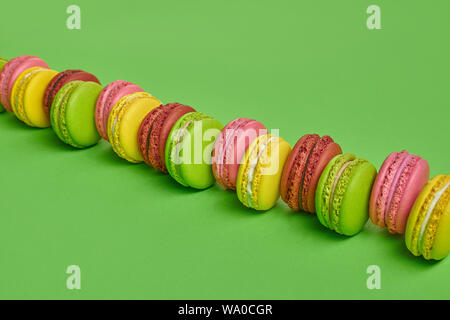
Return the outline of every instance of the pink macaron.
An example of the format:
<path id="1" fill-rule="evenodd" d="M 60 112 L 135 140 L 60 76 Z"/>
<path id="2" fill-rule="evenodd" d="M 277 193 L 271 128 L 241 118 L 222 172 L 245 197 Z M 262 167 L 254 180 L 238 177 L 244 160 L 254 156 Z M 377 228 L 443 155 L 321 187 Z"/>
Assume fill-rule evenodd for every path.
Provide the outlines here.
<path id="1" fill-rule="evenodd" d="M 144 90 L 139 86 L 129 82 L 122 80 L 116 80 L 105 87 L 100 94 L 97 101 L 96 105 L 95 120 L 97 129 L 99 133 L 104 139 L 108 141 L 107 127 L 109 115 L 112 109 L 117 102 L 123 97 L 129 94 L 137 92 L 143 92 Z"/>
<path id="2" fill-rule="evenodd" d="M 236 190 L 236 181 L 240 163 L 249 145 L 260 135 L 267 134 L 267 130 L 265 126 L 258 121 L 245 118 L 239 118 L 232 121 L 225 126 L 217 138 L 213 153 L 212 168 L 216 181 L 226 189 Z"/>
<path id="3" fill-rule="evenodd" d="M 26 70 L 34 67 L 49 68 L 47 64 L 41 59 L 37 57 L 28 55 L 23 55 L 14 58 L 8 61 L 3 68 L 0 73 L 0 99 L 1 103 L 8 111 L 12 112 L 11 105 L 11 92 L 15 82 L 18 77 Z"/>
<path id="4" fill-rule="evenodd" d="M 407 220 L 411 209 L 417 197 L 429 178 L 429 166 L 427 161 L 418 156 L 410 154 L 406 151 L 394 152 L 389 155 L 384 162 L 375 181 L 372 191 L 369 210 L 371 221 L 381 227 L 387 227 L 390 233 L 394 234 L 397 233 L 402 234 L 405 232 Z"/>

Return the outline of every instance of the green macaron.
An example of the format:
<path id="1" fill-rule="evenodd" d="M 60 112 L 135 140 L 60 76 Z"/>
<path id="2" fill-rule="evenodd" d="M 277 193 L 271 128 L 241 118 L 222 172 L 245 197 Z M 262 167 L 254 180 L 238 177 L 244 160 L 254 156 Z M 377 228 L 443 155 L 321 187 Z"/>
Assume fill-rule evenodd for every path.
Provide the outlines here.
<path id="1" fill-rule="evenodd" d="M 50 118 L 53 129 L 58 137 L 65 143 L 77 148 L 85 148 L 94 145 L 99 141 L 100 137 L 97 131 L 95 123 L 95 109 L 96 101 L 102 89 L 98 83 L 92 82 L 74 81 L 68 83 L 61 88 L 56 95 L 53 101 L 50 112 Z"/>
<path id="2" fill-rule="evenodd" d="M 317 185 L 315 202 L 317 211 L 317 217 L 322 225 L 341 234 L 349 236 L 357 234 L 363 228 L 369 217 L 369 203 L 371 191 L 376 175 L 376 169 L 371 163 L 364 159 L 357 158 L 352 154 L 345 154 L 334 157 L 324 169 Z"/>
<path id="3" fill-rule="evenodd" d="M 2 57 L 0 57 L 0 73 L 6 63 L 8 62 L 8 60 Z M 0 102 L 0 113 L 5 111 L 5 109 Z"/>
<path id="4" fill-rule="evenodd" d="M 213 118 L 201 112 L 192 112 L 184 115 L 175 123 L 170 132 L 167 140 L 165 152 L 165 160 L 168 172 L 177 182 L 184 186 L 199 189 L 204 189 L 213 185 L 215 181 L 211 167 L 212 155 L 215 139 L 220 133 L 223 127 L 221 123 Z"/>

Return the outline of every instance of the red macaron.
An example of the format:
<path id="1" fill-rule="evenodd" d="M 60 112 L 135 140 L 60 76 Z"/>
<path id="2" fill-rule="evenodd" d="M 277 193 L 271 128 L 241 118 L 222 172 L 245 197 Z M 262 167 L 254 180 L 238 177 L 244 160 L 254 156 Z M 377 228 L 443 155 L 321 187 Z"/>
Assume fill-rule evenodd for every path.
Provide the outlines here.
<path id="1" fill-rule="evenodd" d="M 315 193 L 318 181 L 325 167 L 332 158 L 342 153 L 341 147 L 328 136 L 321 137 L 316 134 L 307 134 L 298 141 L 290 154 L 283 170 L 282 178 L 280 188 L 281 197 L 293 210 L 300 211 L 300 210 L 312 213 L 316 213 L 315 204 Z"/>
<path id="2" fill-rule="evenodd" d="M 71 69 L 58 73 L 50 82 L 45 91 L 43 100 L 45 114 L 49 117 L 50 113 L 51 106 L 56 95 L 59 90 L 66 84 L 73 81 L 86 81 L 95 82 L 101 84 L 97 77 L 90 73 L 86 72 L 82 70 L 75 69 Z"/>
<path id="3" fill-rule="evenodd" d="M 179 118 L 185 114 L 196 111 L 192 107 L 178 103 L 170 103 L 158 107 L 149 112 L 142 122 L 138 134 L 138 140 L 139 150 L 145 162 L 149 165 L 162 172 L 167 172 L 167 168 L 165 162 L 165 147 L 170 131 Z"/>

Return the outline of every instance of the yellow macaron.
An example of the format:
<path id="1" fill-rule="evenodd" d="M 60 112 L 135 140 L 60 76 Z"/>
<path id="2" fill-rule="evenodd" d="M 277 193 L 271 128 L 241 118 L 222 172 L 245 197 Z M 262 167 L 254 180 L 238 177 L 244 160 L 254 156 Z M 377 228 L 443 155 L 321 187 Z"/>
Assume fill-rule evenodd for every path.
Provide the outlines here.
<path id="1" fill-rule="evenodd" d="M 136 92 L 123 97 L 116 103 L 112 109 L 108 119 L 108 137 L 115 152 L 121 157 L 132 163 L 138 163 L 143 161 L 138 145 L 138 132 L 141 124 L 146 115 L 153 109 L 161 105 L 161 103 L 158 99 L 147 93 L 143 92 Z"/>
<path id="2" fill-rule="evenodd" d="M 24 71 L 16 80 L 11 92 L 11 106 L 14 113 L 18 119 L 30 126 L 34 127 L 45 128 L 50 126 L 50 122 L 44 110 L 43 98 L 48 85 L 57 72 L 53 70 L 38 67 L 34 67 Z"/>
<path id="3" fill-rule="evenodd" d="M 249 147 L 246 152 L 239 168 L 236 186 L 236 190 L 239 200 L 246 206 L 258 210 L 267 210 L 273 207 L 277 201 L 280 195 L 280 185 L 281 177 L 285 163 L 291 150 L 290 145 L 285 141 L 282 138 L 268 134 L 269 135 L 262 135 L 255 139 Z"/>
<path id="4" fill-rule="evenodd" d="M 426 184 L 417 198 L 410 213 L 407 224 L 405 238 L 407 247 L 414 255 L 418 256 L 422 255 L 427 260 L 431 259 L 438 260 L 445 258 L 450 251 L 450 175 L 437 175 Z"/>

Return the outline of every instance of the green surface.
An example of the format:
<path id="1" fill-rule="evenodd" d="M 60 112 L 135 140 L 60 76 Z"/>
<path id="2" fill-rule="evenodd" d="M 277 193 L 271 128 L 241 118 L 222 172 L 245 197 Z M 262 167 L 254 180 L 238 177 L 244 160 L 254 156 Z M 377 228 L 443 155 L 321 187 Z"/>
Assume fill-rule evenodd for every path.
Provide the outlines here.
<path id="1" fill-rule="evenodd" d="M 55 71 L 78 68 L 94 73 L 105 84 L 117 79 L 124 79 L 138 84 L 165 103 L 174 101 L 187 104 L 214 117 L 224 124 L 237 117 L 256 118 L 270 128 L 279 128 L 281 136 L 292 145 L 305 133 L 330 134 L 343 150 L 369 160 L 378 168 L 390 152 L 405 149 L 429 160 L 432 175 L 449 173 L 449 103 L 450 45 L 448 39 L 450 2 L 446 0 L 426 1 L 399 0 L 283 1 L 141 1 L 114 2 L 80 0 L 82 30 L 67 30 L 65 10 L 73 1 L 3 2 L 0 24 L 0 55 L 9 59 L 21 54 L 40 55 Z M 450 298 L 450 258 L 432 264 L 407 252 L 402 236 L 394 236 L 369 223 L 356 237 L 344 238 L 323 227 L 313 214 L 293 213 L 281 200 L 277 207 L 263 214 L 246 209 L 232 192 L 226 192 L 216 185 L 204 192 L 185 188 L 172 179 L 143 164 L 135 165 L 120 159 L 106 142 L 85 150 L 75 150 L 63 144 L 51 129 L 32 129 L 21 123 L 11 114 L 0 114 L 1 183 L 0 222 L 0 298 L 420 298 Z M 381 6 L 382 30 L 368 30 L 366 26 L 366 8 L 375 2 Z M 66 267 L 73 264 L 81 267 L 81 290 L 66 290 Z M 366 286 L 368 265 L 378 265 L 381 269 L 381 290 L 369 290 Z"/>

